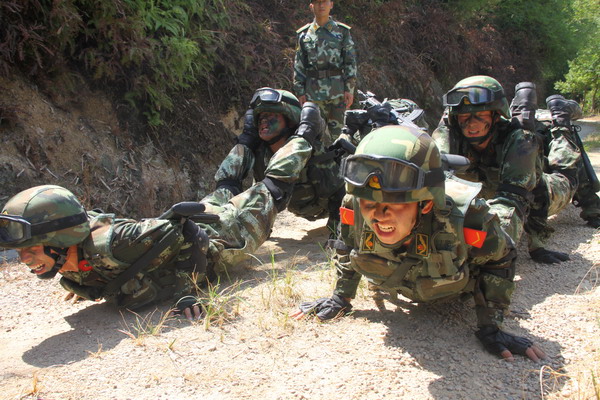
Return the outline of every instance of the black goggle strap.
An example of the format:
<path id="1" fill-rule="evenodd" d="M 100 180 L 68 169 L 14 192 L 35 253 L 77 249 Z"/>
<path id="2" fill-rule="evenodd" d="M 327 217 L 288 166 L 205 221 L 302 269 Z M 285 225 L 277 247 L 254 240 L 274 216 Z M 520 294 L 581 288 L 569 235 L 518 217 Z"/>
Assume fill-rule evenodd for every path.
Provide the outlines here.
<path id="1" fill-rule="evenodd" d="M 60 218 L 51 221 L 34 224 L 31 225 L 31 236 L 41 235 L 60 230 L 76 226 L 83 223 L 87 221 L 88 219 L 87 213 L 84 210 L 84 212 L 70 216 Z"/>
<path id="2" fill-rule="evenodd" d="M 359 157 L 350 156 L 342 161 L 342 169 L 346 182 L 361 187 L 367 186 L 372 176 L 377 176 L 382 190 L 392 192 L 400 192 L 416 190 L 426 187 L 431 187 L 436 186 L 440 183 L 445 181 L 445 175 L 442 168 L 435 168 L 429 171 L 423 171 L 420 167 L 408 162 L 401 162 L 401 160 L 390 160 L 393 162 L 404 165 L 419 172 L 423 177 L 422 181 L 413 183 L 410 187 L 396 188 L 386 185 L 386 180 L 383 176 L 383 170 L 386 168 L 379 168 L 374 166 L 373 170 L 366 175 L 360 182 L 352 178 L 347 176 L 348 169 L 347 168 L 348 164 L 352 162 L 358 162 Z M 362 156 L 362 158 L 370 160 L 376 160 L 375 157 Z M 386 162 L 383 158 L 380 160 Z"/>

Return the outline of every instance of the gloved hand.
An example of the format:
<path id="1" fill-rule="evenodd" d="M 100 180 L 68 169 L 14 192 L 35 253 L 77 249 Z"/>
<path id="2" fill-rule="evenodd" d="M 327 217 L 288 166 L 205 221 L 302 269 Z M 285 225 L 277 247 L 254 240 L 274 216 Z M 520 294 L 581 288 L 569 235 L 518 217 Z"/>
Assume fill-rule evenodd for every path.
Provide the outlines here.
<path id="1" fill-rule="evenodd" d="M 587 225 L 592 227 L 592 228 L 596 229 L 600 227 L 600 217 L 591 217 L 586 220 L 587 221 Z"/>
<path id="2" fill-rule="evenodd" d="M 331 298 L 321 298 L 315 301 L 302 303 L 299 307 L 302 312 L 307 315 L 314 314 L 321 320 L 327 320 L 332 319 L 339 315 L 342 316 L 351 311 L 352 305 L 342 297 L 334 294 Z"/>
<path id="3" fill-rule="evenodd" d="M 245 114 L 244 119 L 244 124 L 242 133 L 237 138 L 238 143 L 244 144 L 253 151 L 257 149 L 261 142 L 257 127 L 255 123 L 254 114 L 254 109 L 248 109 Z"/>
<path id="4" fill-rule="evenodd" d="M 387 125 L 390 123 L 390 112 L 391 110 L 388 104 L 384 105 L 380 103 L 379 105 L 375 105 L 371 107 L 367 110 L 367 113 L 372 122 L 375 127 L 379 127 Z"/>
<path id="5" fill-rule="evenodd" d="M 304 138 L 313 146 L 314 146 L 316 140 L 323 136 L 326 126 L 325 122 L 321 116 L 320 110 L 317 104 L 312 102 L 306 102 L 303 106 L 301 113 L 299 126 L 295 134 Z"/>
<path id="6" fill-rule="evenodd" d="M 527 355 L 526 350 L 532 346 L 533 342 L 526 338 L 510 334 L 501 330 L 497 327 L 492 325 L 488 325 L 479 329 L 475 334 L 487 351 L 493 354 L 498 355 L 507 350 L 514 354 Z"/>
<path id="7" fill-rule="evenodd" d="M 539 248 L 530 252 L 530 256 L 534 261 L 538 263 L 549 264 L 553 264 L 558 263 L 569 260 L 570 258 L 568 254 L 560 252 L 548 250 L 543 248 Z"/>

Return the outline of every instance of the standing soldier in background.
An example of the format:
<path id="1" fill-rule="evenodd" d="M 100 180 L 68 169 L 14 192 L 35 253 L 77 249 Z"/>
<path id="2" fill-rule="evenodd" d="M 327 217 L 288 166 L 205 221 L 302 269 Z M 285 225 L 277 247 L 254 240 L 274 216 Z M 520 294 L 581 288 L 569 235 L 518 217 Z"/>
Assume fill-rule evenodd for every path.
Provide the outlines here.
<path id="1" fill-rule="evenodd" d="M 327 123 L 331 141 L 335 140 L 340 134 L 343 126 L 345 110 L 351 106 L 353 102 L 357 71 L 356 53 L 349 26 L 333 20 L 330 16 L 330 12 L 333 6 L 333 1 L 327 0 L 310 0 L 310 9 L 314 15 L 314 21 L 297 30 L 298 35 L 294 68 L 294 91 L 302 104 L 306 101 L 312 101 L 319 105 L 323 117 Z"/>

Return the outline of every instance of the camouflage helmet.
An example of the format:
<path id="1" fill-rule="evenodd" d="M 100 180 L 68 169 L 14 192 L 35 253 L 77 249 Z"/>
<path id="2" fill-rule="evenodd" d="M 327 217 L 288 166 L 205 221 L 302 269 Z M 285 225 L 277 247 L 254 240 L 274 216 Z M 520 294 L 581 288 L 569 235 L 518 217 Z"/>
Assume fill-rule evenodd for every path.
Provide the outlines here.
<path id="1" fill-rule="evenodd" d="M 0 247 L 11 248 L 21 248 L 41 245 L 64 248 L 80 243 L 91 233 L 87 213 L 75 195 L 63 187 L 52 185 L 43 185 L 24 190 L 11 198 L 4 207 L 0 216 Z"/>
<path id="2" fill-rule="evenodd" d="M 347 157 L 343 162 L 342 169 L 346 185 L 347 192 L 357 197 L 382 203 L 405 203 L 420 202 L 426 200 L 433 200 L 436 207 L 441 208 L 445 206 L 445 177 L 442 167 L 442 163 L 439 151 L 432 138 L 427 134 L 415 128 L 397 125 L 388 125 L 373 131 L 360 142 L 354 155 Z"/>
<path id="3" fill-rule="evenodd" d="M 279 89 L 273 89 L 268 87 L 264 87 L 256 90 L 251 101 L 250 106 L 253 110 L 255 122 L 257 124 L 259 114 L 265 112 L 280 113 L 286 118 L 290 125 L 289 128 L 294 129 L 299 125 L 301 110 L 301 106 L 299 101 L 295 95 L 288 91 Z"/>
<path id="4" fill-rule="evenodd" d="M 460 81 L 449 91 L 443 97 L 443 105 L 449 108 L 449 115 L 473 113 L 483 111 L 496 111 L 506 118 L 510 119 L 509 105 L 502 87 L 496 79 L 488 76 L 479 75 L 466 78 Z"/>

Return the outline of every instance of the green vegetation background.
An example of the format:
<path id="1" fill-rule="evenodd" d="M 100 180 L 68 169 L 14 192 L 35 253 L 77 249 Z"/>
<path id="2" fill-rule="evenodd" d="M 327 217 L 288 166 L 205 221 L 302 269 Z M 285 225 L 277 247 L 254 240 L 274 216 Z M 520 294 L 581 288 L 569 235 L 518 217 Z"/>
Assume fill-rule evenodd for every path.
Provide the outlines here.
<path id="1" fill-rule="evenodd" d="M 60 79 L 67 86 L 75 70 L 114 93 L 115 98 L 143 115 L 150 125 L 157 126 L 169 119 L 181 97 L 189 96 L 190 90 L 209 98 L 213 104 L 225 107 L 242 103 L 257 85 L 290 87 L 295 30 L 310 19 L 308 2 L 296 0 L 263 0 L 257 1 L 225 0 L 4 0 L 0 5 L 0 72 L 6 73 L 15 67 L 34 78 Z M 415 98 L 426 109 L 439 105 L 438 94 L 463 77 L 473 74 L 489 74 L 499 79 L 509 92 L 517 81 L 533 80 L 549 94 L 555 86 L 566 94 L 584 101 L 587 110 L 597 109 L 600 61 L 600 3 L 596 0 L 431 0 L 419 1 L 341 0 L 334 4 L 335 17 L 352 25 L 360 57 L 360 87 L 369 89 L 380 95 Z"/>

